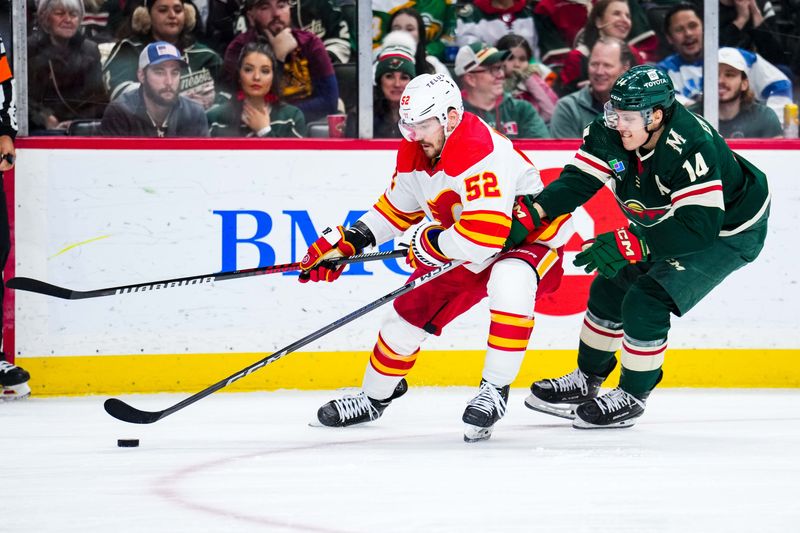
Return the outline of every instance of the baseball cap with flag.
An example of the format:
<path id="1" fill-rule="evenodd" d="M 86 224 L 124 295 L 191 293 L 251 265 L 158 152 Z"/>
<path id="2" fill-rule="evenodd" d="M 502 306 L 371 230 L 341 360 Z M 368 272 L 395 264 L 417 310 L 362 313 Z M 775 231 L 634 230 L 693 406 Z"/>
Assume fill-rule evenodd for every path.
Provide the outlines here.
<path id="1" fill-rule="evenodd" d="M 466 73 L 473 71 L 481 65 L 489 66 L 506 59 L 510 52 L 510 50 L 499 51 L 496 47 L 490 46 L 480 41 L 459 48 L 455 61 L 454 69 L 456 76 L 461 76 Z"/>
<path id="2" fill-rule="evenodd" d="M 146 46 L 142 51 L 139 57 L 138 69 L 143 69 L 149 66 L 158 64 L 167 61 L 178 61 L 186 66 L 186 61 L 182 58 L 180 51 L 172 44 L 162 41 L 156 41 Z"/>

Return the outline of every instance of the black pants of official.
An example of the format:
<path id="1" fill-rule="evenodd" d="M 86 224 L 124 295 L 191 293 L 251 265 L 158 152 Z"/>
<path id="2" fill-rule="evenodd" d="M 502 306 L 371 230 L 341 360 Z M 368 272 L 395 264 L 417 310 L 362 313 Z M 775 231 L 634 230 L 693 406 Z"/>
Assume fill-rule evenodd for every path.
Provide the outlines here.
<path id="1" fill-rule="evenodd" d="M 2 173 L 0 173 L 0 350 L 4 349 L 3 336 L 4 304 L 5 288 L 3 271 L 4 271 L 9 255 L 11 247 L 9 220 L 6 202 L 6 197 L 4 189 L 2 186 Z"/>

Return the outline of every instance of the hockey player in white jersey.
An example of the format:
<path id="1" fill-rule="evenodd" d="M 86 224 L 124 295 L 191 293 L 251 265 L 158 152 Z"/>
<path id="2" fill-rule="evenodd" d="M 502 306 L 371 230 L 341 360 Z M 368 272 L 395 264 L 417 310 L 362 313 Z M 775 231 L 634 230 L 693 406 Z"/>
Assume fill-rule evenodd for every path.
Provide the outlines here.
<path id="1" fill-rule="evenodd" d="M 494 424 L 505 414 L 510 385 L 519 371 L 534 324 L 534 306 L 537 296 L 556 290 L 563 274 L 561 246 L 570 233 L 568 215 L 548 223 L 529 211 L 532 204 L 520 196 L 538 194 L 544 186 L 534 165 L 505 138 L 474 115 L 463 111 L 460 90 L 448 76 L 424 74 L 410 81 L 401 98 L 399 127 L 403 135 L 391 184 L 368 212 L 349 228 L 327 228 L 303 258 L 301 281 L 335 281 L 342 271 L 327 268 L 323 260 L 337 256 L 351 256 L 366 247 L 388 241 L 421 222 L 414 231 L 406 262 L 415 269 L 412 279 L 452 260 L 466 260 L 463 265 L 396 299 L 381 328 L 364 375 L 361 393 L 328 402 L 317 411 L 321 425 L 343 427 L 378 419 L 390 402 L 407 392 L 405 377 L 414 365 L 422 343 L 430 334 L 439 335 L 446 324 L 488 296 L 491 316 L 485 361 L 477 395 L 468 404 L 463 415 L 466 442 L 489 439 Z"/>

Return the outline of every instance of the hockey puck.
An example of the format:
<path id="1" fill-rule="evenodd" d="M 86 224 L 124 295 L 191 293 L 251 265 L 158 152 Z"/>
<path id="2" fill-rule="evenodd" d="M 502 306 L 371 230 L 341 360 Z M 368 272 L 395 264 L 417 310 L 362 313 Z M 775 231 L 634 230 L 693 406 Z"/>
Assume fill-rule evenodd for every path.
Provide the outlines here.
<path id="1" fill-rule="evenodd" d="M 139 445 L 139 439 L 118 439 L 117 443 L 118 447 L 138 447 Z"/>

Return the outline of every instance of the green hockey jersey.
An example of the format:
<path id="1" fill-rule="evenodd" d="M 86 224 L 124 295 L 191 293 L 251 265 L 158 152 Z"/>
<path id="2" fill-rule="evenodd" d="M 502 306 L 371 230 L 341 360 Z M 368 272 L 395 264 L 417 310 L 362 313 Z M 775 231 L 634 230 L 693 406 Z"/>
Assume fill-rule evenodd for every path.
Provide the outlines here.
<path id="1" fill-rule="evenodd" d="M 652 260 L 673 258 L 701 251 L 709 246 L 717 238 L 736 234 L 750 227 L 766 213 L 769 205 L 769 191 L 765 174 L 729 148 L 723 139 L 705 120 L 676 103 L 676 109 L 652 151 L 625 151 L 619 133 L 605 126 L 602 116 L 586 127 L 582 146 L 555 182 L 551 183 L 536 199 L 550 218 L 570 212 L 593 196 L 603 186 L 608 184 L 625 216 L 639 229 L 647 242 Z"/>
<path id="2" fill-rule="evenodd" d="M 373 0 L 372 4 L 373 24 L 373 48 L 379 47 L 383 39 L 390 31 L 389 22 L 393 14 L 403 8 L 413 8 L 420 13 L 424 23 L 427 41 L 427 53 L 444 61 L 444 53 L 445 43 L 451 43 L 455 40 L 454 35 L 456 23 L 456 0 Z"/>
<path id="3" fill-rule="evenodd" d="M 179 93 L 201 103 L 207 110 L 212 104 L 224 102 L 228 97 L 220 94 L 216 82 L 222 72 L 222 58 L 210 48 L 200 43 L 195 42 L 181 51 L 187 66 L 181 75 Z M 116 44 L 102 68 L 103 78 L 112 101 L 123 93 L 138 88 L 137 70 L 140 53 L 153 39 L 135 36 L 120 41 Z"/>

